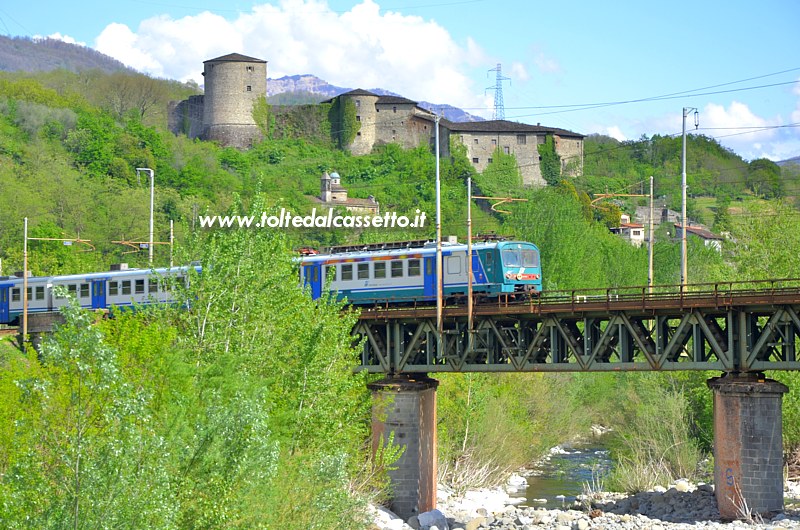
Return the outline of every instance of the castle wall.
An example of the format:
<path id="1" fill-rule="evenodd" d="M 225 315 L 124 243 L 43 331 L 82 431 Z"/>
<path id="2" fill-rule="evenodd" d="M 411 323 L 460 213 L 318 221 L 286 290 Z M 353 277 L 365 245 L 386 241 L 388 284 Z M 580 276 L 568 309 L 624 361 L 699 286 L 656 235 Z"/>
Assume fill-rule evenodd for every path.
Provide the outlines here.
<path id="1" fill-rule="evenodd" d="M 583 162 L 583 138 L 563 137 L 557 135 L 554 137 L 556 153 L 561 157 L 561 166 L 562 174 L 566 176 L 579 176 L 582 174 Z"/>
<path id="2" fill-rule="evenodd" d="M 197 138 L 201 136 L 203 132 L 204 95 L 194 95 L 185 100 L 178 102 L 170 102 L 168 112 L 168 126 L 170 131 L 175 135 L 183 134 L 190 138 Z"/>

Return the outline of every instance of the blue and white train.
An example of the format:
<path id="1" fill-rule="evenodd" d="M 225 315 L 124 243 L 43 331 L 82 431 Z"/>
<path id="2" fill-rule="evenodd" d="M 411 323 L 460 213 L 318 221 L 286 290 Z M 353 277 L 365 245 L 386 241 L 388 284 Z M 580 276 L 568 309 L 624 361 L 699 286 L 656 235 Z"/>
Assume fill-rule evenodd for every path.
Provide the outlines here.
<path id="1" fill-rule="evenodd" d="M 372 249 L 305 256 L 301 261 L 301 280 L 310 290 L 313 299 L 320 298 L 326 290 L 337 293 L 340 299 L 345 298 L 352 304 L 385 304 L 431 301 L 436 299 L 436 243 L 428 243 L 415 248 Z M 539 250 L 534 244 L 520 241 L 493 241 L 472 244 L 473 293 L 479 297 L 523 296 L 538 295 L 542 289 L 542 279 Z M 466 296 L 468 290 L 467 245 L 462 243 L 442 243 L 443 297 L 450 299 Z"/>
<path id="2" fill-rule="evenodd" d="M 180 267 L 153 269 L 132 269 L 106 272 L 46 277 L 29 277 L 27 291 L 29 313 L 55 311 L 67 304 L 67 298 L 56 296 L 52 289 L 57 286 L 64 286 L 70 295 L 75 296 L 83 307 L 89 309 L 106 309 L 112 306 L 125 307 L 136 305 L 161 304 L 173 303 L 174 282 L 184 282 L 190 267 Z M 22 291 L 24 287 L 23 277 L 0 277 L 0 324 L 8 324 L 18 320 L 23 312 Z M 200 267 L 193 267 L 199 271 Z"/>

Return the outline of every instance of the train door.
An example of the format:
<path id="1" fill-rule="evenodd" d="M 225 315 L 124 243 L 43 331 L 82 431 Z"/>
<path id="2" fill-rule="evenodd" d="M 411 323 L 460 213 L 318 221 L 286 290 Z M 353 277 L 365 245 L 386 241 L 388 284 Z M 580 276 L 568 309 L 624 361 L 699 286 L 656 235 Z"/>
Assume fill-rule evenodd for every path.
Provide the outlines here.
<path id="1" fill-rule="evenodd" d="M 6 285 L 4 286 L 0 286 L 0 323 L 9 323 L 9 290 L 10 286 Z"/>
<path id="2" fill-rule="evenodd" d="M 310 286 L 312 297 L 312 299 L 317 299 L 321 297 L 322 291 L 321 265 L 306 265 L 304 268 L 305 285 Z"/>
<path id="3" fill-rule="evenodd" d="M 424 257 L 423 289 L 423 296 L 426 298 L 436 298 L 437 294 L 435 256 L 431 256 L 427 257 Z"/>
<path id="4" fill-rule="evenodd" d="M 99 280 L 91 280 L 91 299 L 92 309 L 102 309 L 106 308 L 106 279 L 101 279 Z"/>

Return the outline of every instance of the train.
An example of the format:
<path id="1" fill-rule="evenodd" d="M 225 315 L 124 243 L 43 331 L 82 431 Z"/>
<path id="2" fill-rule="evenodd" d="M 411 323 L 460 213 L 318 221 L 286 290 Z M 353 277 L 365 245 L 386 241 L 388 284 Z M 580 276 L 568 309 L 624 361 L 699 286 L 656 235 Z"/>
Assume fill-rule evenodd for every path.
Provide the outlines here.
<path id="1" fill-rule="evenodd" d="M 301 260 L 301 282 L 310 292 L 313 299 L 318 299 L 328 292 L 336 292 L 338 298 L 355 305 L 404 304 L 431 301 L 437 299 L 436 266 L 436 242 L 412 243 L 401 242 L 392 244 L 366 245 L 362 247 L 342 247 L 325 254 L 307 254 Z M 472 244 L 472 291 L 477 298 L 519 298 L 536 296 L 542 292 L 542 276 L 539 248 L 530 242 L 497 240 L 479 242 Z M 442 245 L 442 296 L 449 301 L 464 297 L 468 294 L 467 244 L 446 240 Z"/>
<path id="2" fill-rule="evenodd" d="M 122 308 L 155 304 L 173 304 L 176 282 L 185 282 L 190 268 L 200 271 L 200 266 L 184 266 L 179 267 L 148 269 L 127 269 L 81 274 L 39 277 L 29 277 L 27 286 L 28 312 L 33 313 L 56 311 L 67 304 L 67 298 L 59 296 L 54 291 L 55 286 L 63 286 L 69 295 L 73 295 L 84 309 L 107 309 L 113 306 Z M 22 291 L 24 287 L 24 278 L 15 276 L 0 276 L 0 324 L 10 324 L 20 320 L 23 312 Z"/>
<path id="3" fill-rule="evenodd" d="M 437 251 L 435 242 L 404 242 L 332 248 L 326 253 L 307 253 L 296 260 L 299 268 L 300 284 L 309 291 L 313 300 L 332 292 L 339 299 L 358 306 L 365 305 L 423 303 L 436 300 L 437 290 L 435 259 Z M 175 303 L 175 282 L 185 282 L 192 267 L 200 274 L 200 265 L 150 269 L 125 269 L 83 274 L 28 278 L 28 313 L 57 311 L 67 303 L 67 299 L 54 293 L 54 286 L 64 286 L 67 294 L 75 296 L 83 308 L 97 310 Z M 539 249 L 529 241 L 480 241 L 472 245 L 472 289 L 476 298 L 519 298 L 539 295 L 543 289 Z M 465 297 L 468 292 L 467 244 L 446 240 L 442 245 L 442 289 L 444 299 L 455 300 Z M 0 280 L 0 324 L 11 324 L 19 321 L 23 311 L 22 293 L 24 278 L 3 276 Z"/>

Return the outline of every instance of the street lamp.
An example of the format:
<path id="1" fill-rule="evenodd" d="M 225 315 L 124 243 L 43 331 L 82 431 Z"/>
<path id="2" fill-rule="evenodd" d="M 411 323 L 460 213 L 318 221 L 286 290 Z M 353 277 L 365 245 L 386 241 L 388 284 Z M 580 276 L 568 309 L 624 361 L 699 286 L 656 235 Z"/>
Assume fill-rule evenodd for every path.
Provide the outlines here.
<path id="1" fill-rule="evenodd" d="M 136 168 L 137 176 L 139 172 L 148 172 L 150 179 L 150 208 L 149 231 L 149 243 L 148 247 L 149 257 L 149 264 L 151 268 L 153 265 L 153 239 L 154 225 L 153 221 L 154 203 L 154 171 L 149 168 Z"/>

